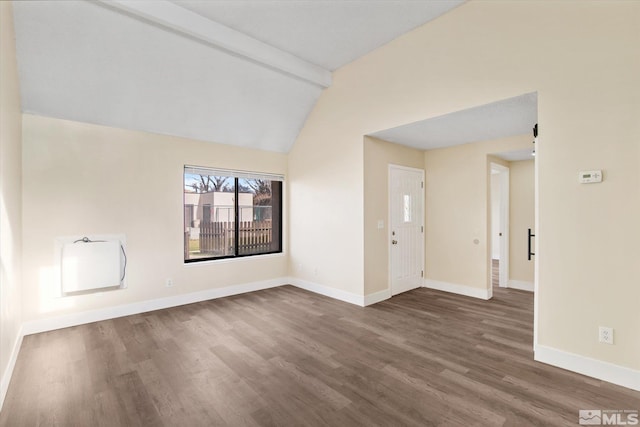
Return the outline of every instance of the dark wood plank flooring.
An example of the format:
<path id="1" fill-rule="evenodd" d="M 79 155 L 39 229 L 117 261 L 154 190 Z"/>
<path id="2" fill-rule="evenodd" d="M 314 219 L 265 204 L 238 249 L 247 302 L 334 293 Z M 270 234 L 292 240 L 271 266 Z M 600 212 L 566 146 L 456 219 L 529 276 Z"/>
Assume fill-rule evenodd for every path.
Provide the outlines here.
<path id="1" fill-rule="evenodd" d="M 499 260 L 497 259 L 492 259 L 492 286 L 495 287 L 499 287 Z"/>
<path id="2" fill-rule="evenodd" d="M 426 289 L 417 289 L 364 309 L 288 286 L 33 335 L 25 337 L 0 419 L 1 426 L 273 426 L 414 426 L 447 425 L 529 426 L 578 425 L 578 409 L 640 409 L 640 393 L 533 361 L 532 342 L 532 293 L 498 288 L 489 302 Z"/>

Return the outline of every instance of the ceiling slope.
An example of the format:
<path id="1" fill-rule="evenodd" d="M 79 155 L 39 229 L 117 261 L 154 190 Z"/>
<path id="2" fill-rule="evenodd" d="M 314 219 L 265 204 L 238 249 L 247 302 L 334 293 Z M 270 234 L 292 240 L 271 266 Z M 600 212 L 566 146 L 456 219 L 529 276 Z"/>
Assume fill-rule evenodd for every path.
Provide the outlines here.
<path id="1" fill-rule="evenodd" d="M 331 86 L 331 72 L 301 59 L 289 53 L 271 46 L 256 39 L 206 18 L 168 1 L 163 0 L 147 1 L 115 0 L 100 0 L 103 5 L 125 12 L 154 24 L 173 30 L 177 32 L 249 60 L 261 65 L 272 68 L 324 88 Z"/>
<path id="2" fill-rule="evenodd" d="M 392 0 L 383 2 L 345 1 L 249 1 L 182 2 L 117 0 L 102 2 L 46 1 L 17 1 L 14 5 L 17 49 L 23 111 L 30 113 L 109 126 L 171 135 L 273 151 L 288 152 L 324 87 L 330 84 L 330 71 L 461 4 L 461 0 L 431 1 Z"/>
<path id="3" fill-rule="evenodd" d="M 274 151 L 287 152 L 292 145 L 304 121 L 321 93 L 321 88 L 221 51 L 93 3 L 92 2 L 17 2 L 15 6 L 16 37 L 23 109 L 31 113 L 128 129 L 139 130 Z"/>
<path id="4" fill-rule="evenodd" d="M 463 3 L 464 0 L 388 0 L 381 1 L 363 0 L 220 0 L 213 1 L 192 0 L 171 0 L 176 4 L 249 35 L 329 70 L 335 70 L 423 24 L 432 20 Z"/>

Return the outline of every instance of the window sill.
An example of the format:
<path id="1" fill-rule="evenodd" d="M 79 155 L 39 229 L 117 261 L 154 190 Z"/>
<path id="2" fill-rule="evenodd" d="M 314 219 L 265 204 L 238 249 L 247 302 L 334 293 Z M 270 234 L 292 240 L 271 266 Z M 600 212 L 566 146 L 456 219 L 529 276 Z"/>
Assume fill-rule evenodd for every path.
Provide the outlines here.
<path id="1" fill-rule="evenodd" d="M 284 251 L 283 252 L 277 253 L 258 255 L 230 258 L 216 259 L 212 259 L 200 261 L 193 262 L 184 262 L 183 260 L 183 265 L 187 267 L 194 267 L 206 265 L 219 264 L 230 263 L 245 262 L 259 259 L 278 258 L 287 256 Z"/>

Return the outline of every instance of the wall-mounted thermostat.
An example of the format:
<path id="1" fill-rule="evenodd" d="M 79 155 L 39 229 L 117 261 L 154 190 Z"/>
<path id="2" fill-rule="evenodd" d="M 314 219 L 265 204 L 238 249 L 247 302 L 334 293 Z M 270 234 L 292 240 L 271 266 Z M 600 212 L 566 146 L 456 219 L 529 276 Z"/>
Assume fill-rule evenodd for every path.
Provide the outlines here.
<path id="1" fill-rule="evenodd" d="M 590 171 L 580 171 L 578 174 L 578 182 L 583 184 L 590 183 L 598 183 L 602 182 L 603 177 L 602 170 L 594 170 Z"/>

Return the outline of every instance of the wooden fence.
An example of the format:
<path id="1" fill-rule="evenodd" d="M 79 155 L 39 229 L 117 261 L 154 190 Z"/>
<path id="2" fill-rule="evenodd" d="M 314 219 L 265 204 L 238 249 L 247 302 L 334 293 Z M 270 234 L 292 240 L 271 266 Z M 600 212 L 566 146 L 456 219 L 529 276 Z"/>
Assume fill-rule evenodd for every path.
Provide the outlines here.
<path id="1" fill-rule="evenodd" d="M 235 222 L 208 222 L 210 223 L 200 223 L 199 244 L 200 253 L 220 256 L 233 255 L 235 234 Z M 254 253 L 267 252 L 271 250 L 272 240 L 272 225 L 271 221 L 240 221 L 238 229 L 238 248 L 239 254 L 249 254 Z"/>

